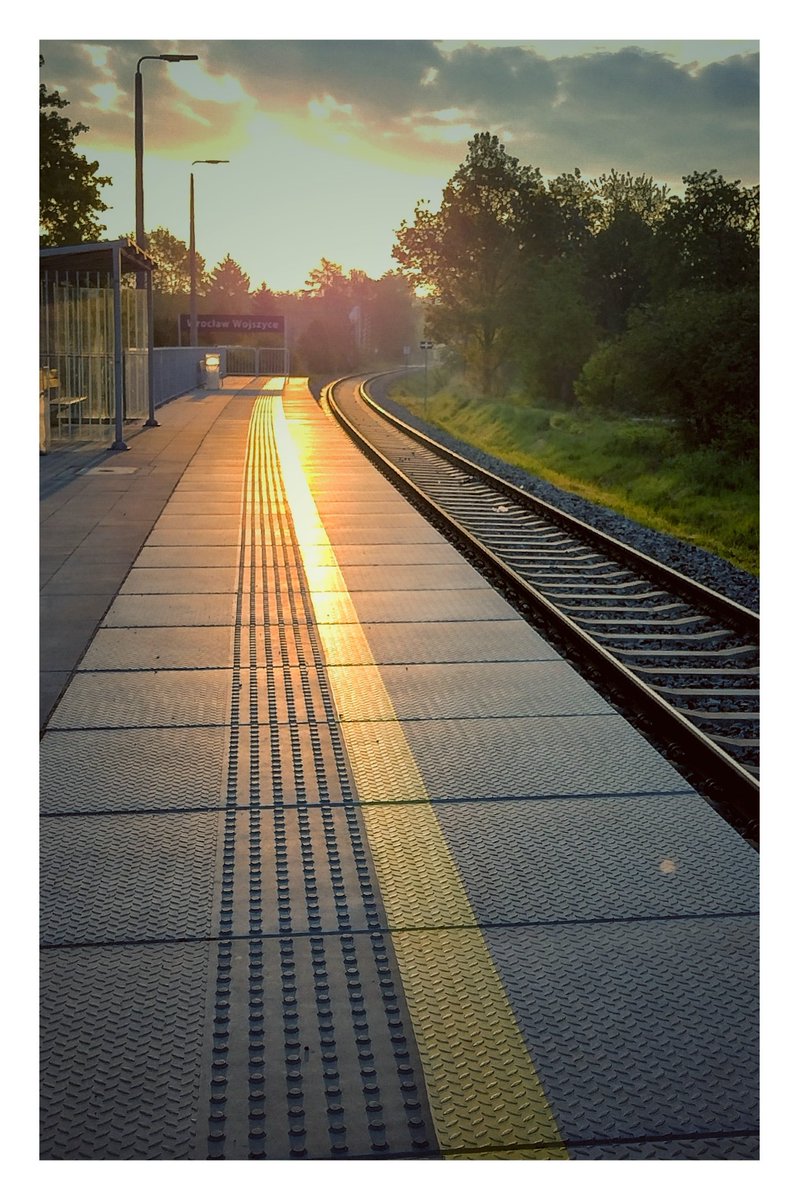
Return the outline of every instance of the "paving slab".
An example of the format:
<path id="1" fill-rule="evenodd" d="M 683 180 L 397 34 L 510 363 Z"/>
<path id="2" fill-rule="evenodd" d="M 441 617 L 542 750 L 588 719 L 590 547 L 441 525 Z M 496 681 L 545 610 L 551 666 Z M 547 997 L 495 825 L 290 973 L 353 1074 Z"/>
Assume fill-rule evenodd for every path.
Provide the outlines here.
<path id="1" fill-rule="evenodd" d="M 84 461 L 85 474 L 52 468 L 42 508 L 44 734 L 41 741 L 42 925 L 42 1156 L 51 1159 L 487 1160 L 750 1159 L 757 1158 L 757 856 L 699 796 L 371 466 L 299 381 L 239 379 L 219 393 L 194 394 L 165 407 L 162 425 L 133 439 L 128 455 Z"/>

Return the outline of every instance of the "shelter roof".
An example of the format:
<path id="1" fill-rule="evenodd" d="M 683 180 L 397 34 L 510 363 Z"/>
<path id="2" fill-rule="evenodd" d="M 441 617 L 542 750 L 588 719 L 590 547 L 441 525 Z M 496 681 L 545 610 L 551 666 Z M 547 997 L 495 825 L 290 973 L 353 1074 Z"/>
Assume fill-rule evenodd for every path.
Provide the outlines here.
<path id="1" fill-rule="evenodd" d="M 111 241 L 101 241 L 54 248 L 40 248 L 40 269 L 94 271 L 113 272 L 113 252 L 115 248 L 121 249 L 122 271 L 152 271 L 156 264 L 149 254 L 130 239 L 122 238 Z"/>

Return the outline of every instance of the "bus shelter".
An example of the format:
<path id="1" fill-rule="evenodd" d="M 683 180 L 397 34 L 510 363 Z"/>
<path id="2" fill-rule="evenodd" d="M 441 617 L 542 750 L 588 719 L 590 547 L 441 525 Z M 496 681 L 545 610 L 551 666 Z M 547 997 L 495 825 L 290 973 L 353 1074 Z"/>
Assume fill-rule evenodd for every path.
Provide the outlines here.
<path id="1" fill-rule="evenodd" d="M 124 439 L 125 424 L 152 416 L 153 311 L 152 286 L 153 259 L 129 238 L 40 250 L 40 452 L 47 452 L 53 443 L 113 438 L 111 449 L 127 449 Z"/>

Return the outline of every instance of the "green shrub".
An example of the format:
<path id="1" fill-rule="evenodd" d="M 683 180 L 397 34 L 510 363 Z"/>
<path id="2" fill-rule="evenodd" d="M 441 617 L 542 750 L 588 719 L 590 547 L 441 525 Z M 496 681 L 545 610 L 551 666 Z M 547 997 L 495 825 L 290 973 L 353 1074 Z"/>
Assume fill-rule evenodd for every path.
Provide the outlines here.
<path id="1" fill-rule="evenodd" d="M 451 386 L 429 398 L 430 421 L 472 445 L 580 495 L 605 505 L 655 529 L 663 530 L 722 555 L 746 570 L 757 573 L 758 533 L 757 461 L 751 451 L 739 455 L 724 447 L 700 447 L 686 452 L 677 422 L 653 417 L 613 417 L 585 410 L 579 419 L 566 411 L 520 405 L 517 401 L 497 403 L 462 398 L 459 387 Z M 407 403 L 412 410 L 421 412 L 422 402 L 417 398 Z M 404 403 L 395 385 L 391 395 Z"/>
<path id="2" fill-rule="evenodd" d="M 758 335 L 759 310 L 757 293 L 748 288 L 727 292 L 687 291 L 675 294 L 657 310 L 638 312 L 624 335 L 602 346 L 585 365 L 574 389 L 584 407 L 597 412 L 619 412 L 632 415 L 654 414 L 674 419 L 685 447 L 722 446 L 736 453 L 756 452 L 759 384 Z"/>

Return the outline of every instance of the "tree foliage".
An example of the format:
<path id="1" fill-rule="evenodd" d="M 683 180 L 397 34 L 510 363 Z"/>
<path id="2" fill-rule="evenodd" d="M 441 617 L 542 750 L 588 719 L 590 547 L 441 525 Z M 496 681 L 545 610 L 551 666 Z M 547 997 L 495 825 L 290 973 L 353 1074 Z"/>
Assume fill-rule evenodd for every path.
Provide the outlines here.
<path id="1" fill-rule="evenodd" d="M 78 136 L 90 128 L 81 122 L 73 123 L 59 112 L 70 103 L 56 91 L 50 92 L 40 83 L 40 243 L 44 246 L 55 247 L 99 240 L 106 227 L 97 220 L 98 215 L 109 208 L 100 195 L 101 188 L 111 183 L 111 177 L 98 175 L 99 163 L 89 161 L 77 151 L 75 143 Z"/>
<path id="2" fill-rule="evenodd" d="M 715 169 L 683 177 L 684 196 L 673 195 L 651 177 L 612 170 L 590 181 L 576 168 L 544 183 L 540 169 L 519 164 L 492 134 L 480 133 L 469 142 L 466 159 L 445 188 L 438 212 L 422 201 L 397 232 L 393 255 L 410 281 L 427 289 L 427 333 L 456 353 L 472 383 L 487 397 L 520 382 L 529 395 L 558 404 L 583 403 L 675 417 L 685 439 L 694 443 L 730 440 L 751 426 L 757 402 L 756 355 L 759 192 L 724 179 Z"/>
<path id="3" fill-rule="evenodd" d="M 622 411 L 644 416 L 665 415 L 675 420 L 687 446 L 717 445 L 736 450 L 750 449 L 756 442 L 759 364 L 758 297 L 755 289 L 743 288 L 734 290 L 690 290 L 675 292 L 658 310 L 638 313 L 624 334 L 605 345 L 586 362 L 576 387 L 579 398 L 589 407 L 603 411 Z"/>
<path id="4" fill-rule="evenodd" d="M 600 331 L 594 310 L 588 299 L 584 268 L 577 258 L 555 257 L 538 267 L 527 301 L 522 305 L 517 354 L 523 381 L 528 390 L 546 400 L 553 400 L 566 406 L 574 402 L 573 384 L 584 364 L 598 344 Z"/>
<path id="5" fill-rule="evenodd" d="M 155 260 L 156 267 L 153 273 L 153 289 L 155 294 L 166 296 L 188 296 L 190 292 L 191 271 L 189 249 L 185 242 L 178 238 L 164 227 L 158 227 L 146 233 L 147 243 L 147 254 Z M 205 260 L 201 254 L 197 253 L 197 295 L 203 295 L 207 285 L 207 276 Z M 130 232 L 124 236 L 135 241 L 135 233 Z"/>
<path id="6" fill-rule="evenodd" d="M 210 273 L 205 294 L 210 310 L 225 313 L 247 312 L 250 308 L 248 303 L 250 284 L 250 278 L 228 253 Z"/>
<path id="7" fill-rule="evenodd" d="M 388 272 L 380 279 L 373 279 L 357 268 L 345 274 L 340 265 L 325 258 L 309 272 L 306 289 L 292 293 L 276 293 L 264 280 L 252 290 L 249 276 L 229 254 L 208 275 L 203 257 L 198 254 L 198 311 L 284 316 L 287 342 L 292 350 L 294 369 L 315 374 L 337 374 L 360 367 L 395 364 L 402 359 L 403 348 L 421 335 L 419 307 L 408 280 L 399 272 Z M 158 263 L 154 276 L 154 329 L 156 345 L 174 345 L 180 314 L 188 311 L 189 262 L 186 244 L 162 227 L 148 233 L 148 251 Z M 284 334 L 241 330 L 236 336 L 240 344 L 249 346 L 284 345 Z M 200 330 L 200 342 L 208 339 Z"/>
<path id="8" fill-rule="evenodd" d="M 759 238 L 759 188 L 742 188 L 740 181 L 728 182 L 715 170 L 684 176 L 685 194 L 683 199 L 672 198 L 663 217 L 662 238 L 668 273 L 667 284 L 673 288 L 698 287 L 722 290 L 755 286 L 758 280 Z"/>
<path id="9" fill-rule="evenodd" d="M 403 222 L 392 254 L 413 281 L 426 287 L 430 293 L 429 328 L 434 338 L 454 344 L 488 396 L 494 393 L 501 365 L 507 358 L 513 336 L 513 312 L 518 292 L 524 249 L 525 216 L 539 204 L 545 191 L 540 172 L 520 165 L 519 160 L 508 154 L 496 136 L 482 132 L 470 141 L 466 160 L 444 190 L 441 207 L 435 214 L 420 202 L 415 209 L 413 225 Z"/>
<path id="10" fill-rule="evenodd" d="M 258 288 L 251 293 L 251 308 L 254 313 L 261 313 L 267 315 L 274 315 L 276 311 L 276 305 L 278 302 L 274 292 L 268 287 L 265 281 L 262 281 Z"/>

